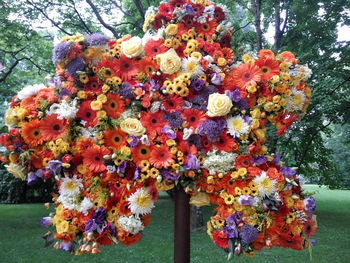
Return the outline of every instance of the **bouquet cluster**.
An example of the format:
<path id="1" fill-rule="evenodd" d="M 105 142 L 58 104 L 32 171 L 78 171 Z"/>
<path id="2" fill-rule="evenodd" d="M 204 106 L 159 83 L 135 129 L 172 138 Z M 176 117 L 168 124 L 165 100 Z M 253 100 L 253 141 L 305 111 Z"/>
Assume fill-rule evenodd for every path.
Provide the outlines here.
<path id="1" fill-rule="evenodd" d="M 38 180 L 54 179 L 57 185 L 57 192 L 53 197 L 56 213 L 42 219 L 42 225 L 55 225 L 55 247 L 77 253 L 99 253 L 100 246 L 119 242 L 128 246 L 140 240 L 144 229 L 150 223 L 150 214 L 160 191 L 168 190 L 180 183 L 192 197 L 191 204 L 202 205 L 211 202 L 217 205 L 215 214 L 208 223 L 208 233 L 217 245 L 232 254 L 249 254 L 264 247 L 278 246 L 302 249 L 309 245 L 316 228 L 314 215 L 315 201 L 301 190 L 302 180 L 294 170 L 283 165 L 278 155 L 270 155 L 266 144 L 266 126 L 275 125 L 279 137 L 305 113 L 311 93 L 306 81 L 312 72 L 306 66 L 300 65 L 294 55 L 287 51 L 276 55 L 270 50 L 260 50 L 257 56 L 245 54 L 239 62 L 230 47 L 232 34 L 225 7 L 205 0 L 174 0 L 147 11 L 144 28 L 146 32 L 143 38 L 127 36 L 115 40 L 101 34 L 77 35 L 63 38 L 53 49 L 53 61 L 56 66 L 56 76 L 46 85 L 27 86 L 13 98 L 4 118 L 10 132 L 0 136 L 0 142 L 9 152 L 1 157 L 9 172 L 31 184 Z"/>

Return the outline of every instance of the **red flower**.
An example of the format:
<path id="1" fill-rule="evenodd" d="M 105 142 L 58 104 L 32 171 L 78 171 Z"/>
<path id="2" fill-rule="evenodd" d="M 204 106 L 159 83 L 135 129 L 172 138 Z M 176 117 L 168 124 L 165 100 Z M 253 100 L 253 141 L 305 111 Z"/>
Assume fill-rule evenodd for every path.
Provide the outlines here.
<path id="1" fill-rule="evenodd" d="M 236 169 L 243 168 L 247 168 L 251 166 L 253 166 L 253 158 L 251 156 L 247 155 L 239 155 L 236 159 L 235 163 L 235 167 Z"/>
<path id="2" fill-rule="evenodd" d="M 160 111 L 159 111 L 155 113 L 147 112 L 142 112 L 141 122 L 143 126 L 147 128 L 147 132 L 151 132 L 152 133 L 156 132 L 156 133 L 160 134 L 161 129 L 164 127 L 165 123 L 165 122 L 163 119 L 163 113 Z"/>
<path id="3" fill-rule="evenodd" d="M 122 131 L 119 129 L 114 129 L 112 130 L 106 130 L 104 135 L 105 143 L 106 146 L 109 147 L 116 149 L 120 149 L 121 147 L 126 145 L 126 134 Z"/>
<path id="4" fill-rule="evenodd" d="M 163 39 L 155 40 L 151 39 L 146 43 L 144 48 L 146 56 L 152 57 L 152 58 L 156 57 L 156 55 L 164 53 L 168 50 L 163 44 Z"/>
<path id="5" fill-rule="evenodd" d="M 152 149 L 153 148 L 142 144 L 132 149 L 132 157 L 134 162 L 138 165 L 139 165 L 142 160 L 149 160 Z"/>
<path id="6" fill-rule="evenodd" d="M 187 120 L 188 126 L 186 127 L 190 128 L 190 127 L 194 128 L 194 129 L 198 127 L 199 123 L 205 120 L 206 120 L 206 116 L 202 111 L 194 109 L 185 109 L 183 112 L 183 117 L 186 122 Z"/>
<path id="7" fill-rule="evenodd" d="M 148 57 L 143 57 L 139 62 L 139 67 L 140 71 L 144 72 L 145 73 L 150 77 L 152 77 L 154 72 L 156 72 L 159 68 L 159 66 L 152 58 Z"/>
<path id="8" fill-rule="evenodd" d="M 219 149 L 217 150 L 228 152 L 235 152 L 237 151 L 239 146 L 238 145 L 232 137 L 225 133 L 223 134 L 221 134 L 218 141 L 214 142 L 214 145 Z"/>
<path id="9" fill-rule="evenodd" d="M 262 80 L 267 81 L 273 76 L 279 74 L 279 63 L 272 59 L 258 59 L 255 63 L 256 65 L 260 67 L 262 74 Z"/>
<path id="10" fill-rule="evenodd" d="M 125 106 L 123 99 L 120 96 L 120 95 L 112 93 L 108 93 L 107 96 L 107 102 L 103 104 L 103 109 L 106 111 L 108 116 L 116 119 L 120 117 L 120 115 L 124 112 Z"/>
<path id="11" fill-rule="evenodd" d="M 179 151 L 180 150 L 182 152 L 185 158 L 185 161 L 188 160 L 186 159 L 188 155 L 197 155 L 197 150 L 195 145 L 188 146 L 190 145 L 185 141 L 181 140 L 181 141 L 177 146 Z"/>
<path id="12" fill-rule="evenodd" d="M 89 81 L 84 85 L 85 90 L 96 94 L 100 94 L 102 90 L 102 82 L 101 84 L 96 76 L 92 77 L 89 77 Z"/>
<path id="13" fill-rule="evenodd" d="M 304 233 L 308 236 L 314 235 L 315 234 L 317 229 L 317 225 L 316 221 L 315 221 L 311 219 L 310 219 L 304 224 L 303 229 L 303 233 Z"/>
<path id="14" fill-rule="evenodd" d="M 80 119 L 85 122 L 84 126 L 87 127 L 91 127 L 96 125 L 98 121 L 96 111 L 92 110 L 90 104 L 91 104 L 91 100 L 86 100 L 88 101 L 84 101 L 80 106 L 76 116 Z"/>
<path id="15" fill-rule="evenodd" d="M 240 65 L 236 70 L 235 68 L 233 75 L 236 86 L 240 88 L 244 88 L 250 85 L 251 85 L 255 86 L 261 79 L 261 72 L 259 67 L 254 64 L 250 63 L 245 63 Z"/>
<path id="16" fill-rule="evenodd" d="M 174 158 L 174 154 L 171 153 L 166 145 L 162 145 L 159 147 L 154 147 L 151 153 L 150 159 L 149 160 L 154 167 L 159 168 L 167 168 L 175 162 L 173 158 Z"/>
<path id="17" fill-rule="evenodd" d="M 221 248 L 226 249 L 228 248 L 228 243 L 229 239 L 225 233 L 224 234 L 223 230 L 216 230 L 218 231 L 214 231 L 212 237 L 215 244 Z"/>
<path id="18" fill-rule="evenodd" d="M 211 151 L 213 147 L 213 143 L 210 142 L 206 136 L 202 136 L 201 139 L 201 150 L 205 152 Z"/>
<path id="19" fill-rule="evenodd" d="M 225 19 L 225 14 L 221 7 L 217 6 L 215 6 L 215 11 L 214 16 L 217 21 L 217 23 L 219 23 Z"/>
<path id="20" fill-rule="evenodd" d="M 118 61 L 119 71 L 120 69 L 119 73 L 124 81 L 131 80 L 134 75 L 137 74 L 138 70 L 138 63 L 136 60 L 127 58 L 126 56 L 122 55 Z"/>
<path id="21" fill-rule="evenodd" d="M 196 26 L 196 32 L 200 33 L 198 34 L 203 34 L 204 36 L 208 38 L 212 37 L 213 34 L 215 34 L 217 26 L 217 23 L 213 20 L 212 20 L 205 23 L 197 23 Z"/>
<path id="22" fill-rule="evenodd" d="M 103 172 L 107 169 L 104 163 L 104 155 L 108 155 L 110 153 L 108 149 L 102 146 L 103 147 L 96 147 L 98 146 L 91 148 L 86 150 L 82 155 L 83 155 L 83 163 L 93 172 Z"/>
<path id="23" fill-rule="evenodd" d="M 166 111 L 171 112 L 173 112 L 178 111 L 182 109 L 182 104 L 183 106 L 184 101 L 181 96 L 175 95 L 171 95 L 167 96 L 166 100 L 165 100 L 162 102 L 164 107 Z"/>
<path id="24" fill-rule="evenodd" d="M 46 117 L 41 123 L 41 132 L 44 140 L 49 141 L 54 140 L 58 138 L 64 137 L 68 133 L 67 124 L 68 124 L 67 120 L 63 119 L 61 120 L 57 118 L 58 114 L 51 114 Z"/>

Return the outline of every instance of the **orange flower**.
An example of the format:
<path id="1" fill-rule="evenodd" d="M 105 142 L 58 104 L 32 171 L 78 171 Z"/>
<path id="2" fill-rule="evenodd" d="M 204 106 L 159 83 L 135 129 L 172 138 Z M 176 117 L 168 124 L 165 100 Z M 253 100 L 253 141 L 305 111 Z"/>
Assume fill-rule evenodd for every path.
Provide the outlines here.
<path id="1" fill-rule="evenodd" d="M 126 135 L 128 135 L 119 129 L 114 129 L 112 130 L 106 130 L 104 135 L 105 143 L 106 146 L 109 147 L 116 149 L 120 149 L 121 147 L 126 145 Z"/>
<path id="2" fill-rule="evenodd" d="M 277 171 L 279 170 L 275 169 L 277 168 L 271 167 L 267 170 L 267 176 L 270 178 L 281 182 L 282 180 L 283 182 L 284 178 L 282 174 Z"/>
<path id="3" fill-rule="evenodd" d="M 216 24 L 215 20 L 213 20 L 208 22 L 201 24 L 203 23 L 197 23 L 196 26 L 196 32 L 198 32 L 198 34 L 203 34 L 205 37 L 210 38 L 211 38 L 213 34 L 215 34 L 217 26 L 217 22 Z"/>
<path id="4" fill-rule="evenodd" d="M 274 54 L 271 50 L 267 49 L 261 49 L 258 54 L 258 57 L 261 59 L 275 59 L 275 55 Z"/>
<path id="5" fill-rule="evenodd" d="M 149 160 L 151 154 L 152 148 L 148 146 L 142 144 L 132 149 L 132 157 L 134 161 L 137 165 L 143 160 Z"/>
<path id="6" fill-rule="evenodd" d="M 255 86 L 261 79 L 261 72 L 259 67 L 252 63 L 244 63 L 246 64 L 241 64 L 239 67 L 234 70 L 233 75 L 235 85 L 239 87 L 240 88 L 244 88 L 250 85 L 251 85 Z"/>
<path id="7" fill-rule="evenodd" d="M 161 130 L 164 127 L 165 123 L 165 122 L 163 119 L 163 113 L 160 111 L 159 111 L 155 113 L 147 112 L 142 112 L 141 122 L 143 126 L 147 128 L 147 132 L 152 132 L 150 133 L 157 132 L 159 135 Z"/>
<path id="8" fill-rule="evenodd" d="M 291 63 L 297 63 L 297 59 L 296 61 L 295 56 L 292 52 L 288 51 L 285 51 L 279 54 L 279 56 L 285 61 Z"/>
<path id="9" fill-rule="evenodd" d="M 272 59 L 260 59 L 256 61 L 255 64 L 261 68 L 262 76 L 261 75 L 262 80 L 267 81 L 273 76 L 279 74 L 279 63 Z"/>
<path id="10" fill-rule="evenodd" d="M 102 146 L 103 147 L 97 147 L 97 146 L 87 150 L 82 154 L 83 156 L 83 161 L 84 165 L 88 166 L 91 171 L 96 172 L 102 172 L 106 170 L 106 167 L 104 163 L 104 155 L 108 155 L 110 153 L 108 149 Z"/>
<path id="11" fill-rule="evenodd" d="M 132 235 L 131 233 L 127 232 L 122 229 L 118 228 L 117 235 L 117 237 L 118 241 L 124 245 L 128 246 L 138 242 L 141 238 L 142 237 L 141 234 Z"/>
<path id="12" fill-rule="evenodd" d="M 159 66 L 153 59 L 149 57 L 145 57 L 139 61 L 139 68 L 142 72 L 146 73 L 150 78 L 152 75 L 152 73 L 156 72 L 159 68 Z"/>
<path id="13" fill-rule="evenodd" d="M 41 124 L 40 120 L 36 119 L 22 125 L 22 136 L 26 144 L 27 144 L 31 147 L 34 147 L 42 143 L 43 142 L 43 138 L 40 129 Z"/>
<path id="14" fill-rule="evenodd" d="M 238 145 L 232 137 L 225 133 L 223 134 L 221 134 L 218 141 L 216 142 L 214 142 L 214 144 L 217 148 L 220 151 L 233 152 L 237 151 L 239 146 Z"/>
<path id="15" fill-rule="evenodd" d="M 21 108 L 23 108 L 29 111 L 34 111 L 40 107 L 40 102 L 33 97 L 30 97 L 26 98 L 22 100 L 20 106 L 21 104 Z"/>
<path id="16" fill-rule="evenodd" d="M 84 126 L 87 127 L 95 126 L 97 124 L 98 120 L 96 111 L 92 110 L 91 105 L 90 107 L 91 101 L 92 100 L 87 100 L 80 104 L 79 110 L 77 114 L 77 118 L 81 119 L 85 124 Z"/>
<path id="17" fill-rule="evenodd" d="M 119 73 L 124 81 L 131 80 L 134 75 L 138 73 L 138 63 L 136 60 L 127 58 L 126 56 L 122 55 L 118 61 L 116 62 L 119 68 Z"/>
<path id="18" fill-rule="evenodd" d="M 224 48 L 221 50 L 223 54 L 223 56 L 227 61 L 231 61 L 233 59 L 234 55 L 234 54 L 231 48 Z"/>
<path id="19" fill-rule="evenodd" d="M 163 44 L 163 39 L 155 40 L 151 39 L 145 44 L 144 49 L 146 56 L 154 58 L 156 55 L 164 53 L 168 50 L 167 49 Z"/>
<path id="20" fill-rule="evenodd" d="M 53 103 L 57 100 L 57 96 L 54 90 L 55 89 L 49 88 L 45 88 L 47 89 L 41 89 L 37 94 L 36 98 L 39 99 L 43 99 L 49 102 L 49 103 Z"/>
<path id="21" fill-rule="evenodd" d="M 72 148 L 74 152 L 72 153 L 77 154 L 84 152 L 88 149 L 94 146 L 95 144 L 95 143 L 92 139 L 88 138 L 79 138 L 75 143 L 75 144 Z"/>
<path id="22" fill-rule="evenodd" d="M 226 249 L 228 248 L 228 243 L 229 239 L 225 233 L 224 234 L 223 230 L 219 230 L 221 231 L 214 231 L 212 237 L 215 244 L 221 248 Z"/>
<path id="23" fill-rule="evenodd" d="M 103 109 L 107 112 L 108 116 L 112 117 L 113 118 L 119 118 L 122 113 L 124 112 L 125 106 L 124 102 L 120 96 L 120 95 L 112 93 L 108 93 L 107 96 L 107 102 L 103 104 Z"/>
<path id="24" fill-rule="evenodd" d="M 304 233 L 308 236 L 314 235 L 315 234 L 317 229 L 317 225 L 316 221 L 315 221 L 311 219 L 307 221 L 304 225 L 303 229 L 303 233 Z"/>
<path id="25" fill-rule="evenodd" d="M 68 124 L 67 120 L 63 119 L 61 120 L 57 118 L 58 114 L 51 114 L 46 117 L 41 123 L 41 131 L 43 138 L 45 141 L 49 141 L 66 136 L 68 132 L 67 125 Z"/>
<path id="26" fill-rule="evenodd" d="M 154 167 L 159 168 L 167 168 L 172 164 L 175 162 L 173 158 L 174 158 L 174 155 L 171 153 L 166 145 L 162 145 L 159 147 L 154 147 L 152 151 L 151 150 L 151 155 L 149 160 Z"/>

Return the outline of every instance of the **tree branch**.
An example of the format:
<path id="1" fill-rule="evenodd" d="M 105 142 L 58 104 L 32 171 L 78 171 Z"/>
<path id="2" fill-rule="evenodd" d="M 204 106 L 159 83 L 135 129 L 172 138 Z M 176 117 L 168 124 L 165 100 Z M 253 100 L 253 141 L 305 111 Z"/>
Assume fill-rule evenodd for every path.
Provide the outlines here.
<path id="1" fill-rule="evenodd" d="M 232 35 L 233 34 L 234 34 L 239 31 L 245 28 L 249 25 L 253 23 L 252 22 L 248 22 L 247 24 L 243 26 L 238 28 L 237 30 L 233 31 Z"/>
<path id="2" fill-rule="evenodd" d="M 3 75 L 0 79 L 0 83 L 6 81 L 7 77 L 11 75 L 12 73 L 12 72 L 19 63 L 20 61 L 24 59 L 25 58 L 20 58 L 22 59 L 16 59 L 16 61 L 12 64 L 7 72 L 3 74 Z"/>
<path id="3" fill-rule="evenodd" d="M 113 35 L 117 38 L 119 38 L 119 34 L 118 33 L 113 26 L 110 25 L 105 22 L 101 16 L 97 8 L 93 3 L 91 0 L 86 0 L 86 1 L 89 5 L 97 18 L 100 23 L 107 29 L 112 32 Z"/>
<path id="4" fill-rule="evenodd" d="M 133 0 L 134 3 L 137 8 L 138 11 L 142 19 L 142 21 L 144 21 L 145 11 L 140 0 Z"/>
<path id="5" fill-rule="evenodd" d="M 79 20 L 85 29 L 90 35 L 92 32 L 85 22 L 82 18 L 76 7 L 74 0 L 70 0 L 71 4 L 72 4 L 73 8 L 79 19 Z"/>
<path id="6" fill-rule="evenodd" d="M 123 14 L 127 16 L 132 17 L 133 15 L 123 9 L 122 4 L 123 3 L 118 4 L 117 2 L 118 0 L 113 1 L 113 0 L 111 1 L 113 5 L 117 7 Z"/>
<path id="7" fill-rule="evenodd" d="M 122 23 L 114 24 L 115 27 L 123 25 L 128 25 L 128 24 L 138 28 L 141 30 L 143 30 L 141 26 L 135 23 L 131 22 L 120 22 Z"/>

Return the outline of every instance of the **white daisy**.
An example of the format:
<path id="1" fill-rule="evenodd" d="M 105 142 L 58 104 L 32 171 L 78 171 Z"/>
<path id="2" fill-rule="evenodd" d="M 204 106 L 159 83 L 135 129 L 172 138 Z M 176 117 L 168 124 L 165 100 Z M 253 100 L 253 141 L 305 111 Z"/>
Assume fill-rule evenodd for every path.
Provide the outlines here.
<path id="1" fill-rule="evenodd" d="M 71 210 L 75 210 L 79 209 L 80 203 L 80 195 L 62 195 L 62 194 L 58 197 L 57 201 L 62 204 L 64 208 Z"/>
<path id="2" fill-rule="evenodd" d="M 182 72 L 186 73 L 190 73 L 193 77 L 193 75 L 196 76 L 200 75 L 204 73 L 202 68 L 196 59 L 190 57 L 188 58 L 184 58 L 182 61 Z"/>
<path id="3" fill-rule="evenodd" d="M 260 176 L 256 176 L 253 181 L 254 182 L 257 184 L 259 195 L 262 198 L 273 195 L 276 191 L 276 189 L 277 181 L 269 178 L 266 173 L 267 172 L 262 172 Z"/>
<path id="4" fill-rule="evenodd" d="M 143 188 L 139 188 L 136 192 L 131 195 L 127 200 L 129 201 L 129 207 L 132 213 L 138 215 L 142 215 L 149 214 L 154 206 L 154 202 L 153 202 L 152 198 L 147 190 Z"/>
<path id="5" fill-rule="evenodd" d="M 248 134 L 249 132 L 250 125 L 247 122 L 242 116 L 238 115 L 238 116 L 231 117 L 227 119 L 227 125 L 228 133 L 234 137 L 239 137 L 244 134 Z"/>
<path id="6" fill-rule="evenodd" d="M 79 195 L 81 190 L 83 187 L 82 183 L 82 179 L 78 179 L 75 174 L 72 178 L 66 177 L 62 178 L 61 181 L 60 189 L 59 191 L 60 195 L 69 196 L 74 196 Z"/>
<path id="7" fill-rule="evenodd" d="M 299 91 L 294 86 L 291 91 L 292 91 L 292 93 L 291 95 L 286 97 L 287 102 L 286 107 L 287 110 L 292 112 L 295 111 L 301 111 L 303 108 L 305 104 L 306 96 L 303 91 Z"/>
<path id="8" fill-rule="evenodd" d="M 141 220 L 137 217 L 135 217 L 132 215 L 130 216 L 122 216 L 118 218 L 118 222 L 121 228 L 126 231 L 132 234 L 136 234 L 143 230 L 144 228 L 144 227 Z"/>

